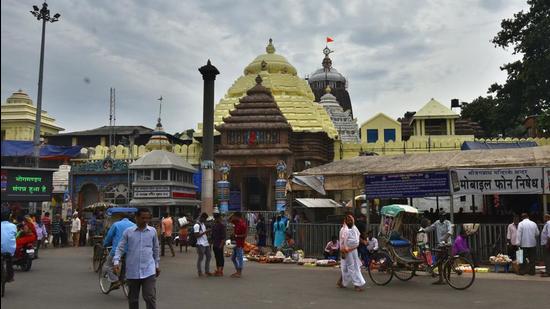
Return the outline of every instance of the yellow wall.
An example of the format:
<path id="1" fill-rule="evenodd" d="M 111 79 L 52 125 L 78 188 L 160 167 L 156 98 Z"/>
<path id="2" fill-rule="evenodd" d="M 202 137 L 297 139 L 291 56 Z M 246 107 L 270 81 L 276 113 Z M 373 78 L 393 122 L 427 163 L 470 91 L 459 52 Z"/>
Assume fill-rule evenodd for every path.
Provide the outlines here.
<path id="1" fill-rule="evenodd" d="M 367 129 L 378 129 L 378 141 L 384 141 L 384 129 L 395 129 L 396 135 L 396 140 L 399 141 L 402 139 L 401 124 L 395 120 L 386 115 L 382 113 L 378 114 L 361 125 L 360 131 L 361 133 L 361 143 L 367 143 Z"/>

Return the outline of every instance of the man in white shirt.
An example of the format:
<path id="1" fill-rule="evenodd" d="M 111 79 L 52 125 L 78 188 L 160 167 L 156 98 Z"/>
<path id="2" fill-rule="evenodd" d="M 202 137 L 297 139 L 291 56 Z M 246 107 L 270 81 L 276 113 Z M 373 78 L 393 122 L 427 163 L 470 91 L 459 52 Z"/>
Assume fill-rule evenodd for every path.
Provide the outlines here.
<path id="1" fill-rule="evenodd" d="M 79 246 L 80 238 L 81 225 L 81 221 L 78 217 L 78 212 L 74 212 L 72 221 L 71 226 L 71 231 L 73 243 L 73 246 L 77 247 Z"/>
<path id="2" fill-rule="evenodd" d="M 545 265 L 545 272 L 540 276 L 545 277 L 550 277 L 550 214 L 545 214 L 544 217 L 545 224 L 541 233 L 541 241 L 540 239 Z"/>
<path id="3" fill-rule="evenodd" d="M 508 225 L 507 230 L 507 251 L 509 257 L 514 261 L 516 260 L 516 252 L 518 248 L 517 237 L 517 230 L 519 222 L 519 217 L 518 215 L 514 215 L 512 223 Z"/>
<path id="4" fill-rule="evenodd" d="M 206 228 L 205 223 L 208 217 L 207 213 L 202 213 L 193 228 L 194 233 L 197 241 L 196 243 L 196 247 L 198 255 L 197 264 L 198 276 L 201 277 L 214 275 L 209 271 L 211 256 L 211 251 L 210 246 L 208 240 L 207 233 L 211 231 Z M 202 262 L 205 257 L 204 274 L 202 271 Z"/>
<path id="5" fill-rule="evenodd" d="M 537 226 L 534 222 L 530 220 L 527 213 L 523 213 L 521 216 L 522 220 L 518 225 L 517 234 L 517 242 L 523 251 L 523 262 L 521 266 L 519 274 L 524 276 L 527 272 L 530 275 L 535 275 L 535 267 L 536 249 L 537 243 L 536 239 L 539 235 L 539 231 Z"/>

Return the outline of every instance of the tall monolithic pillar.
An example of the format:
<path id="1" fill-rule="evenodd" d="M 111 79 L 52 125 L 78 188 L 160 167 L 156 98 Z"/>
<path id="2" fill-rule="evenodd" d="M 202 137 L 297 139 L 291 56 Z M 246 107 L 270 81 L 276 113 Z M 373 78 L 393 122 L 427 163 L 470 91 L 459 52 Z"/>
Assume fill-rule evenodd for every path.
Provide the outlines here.
<path id="1" fill-rule="evenodd" d="M 201 165 L 202 181 L 202 190 L 201 194 L 202 200 L 201 207 L 201 211 L 206 213 L 212 216 L 213 210 L 214 164 L 214 154 L 213 150 L 214 142 L 213 136 L 214 132 L 214 81 L 219 72 L 217 68 L 211 64 L 210 60 L 208 60 L 207 64 L 198 69 L 202 75 L 204 83 L 203 102 L 203 128 L 202 151 Z"/>

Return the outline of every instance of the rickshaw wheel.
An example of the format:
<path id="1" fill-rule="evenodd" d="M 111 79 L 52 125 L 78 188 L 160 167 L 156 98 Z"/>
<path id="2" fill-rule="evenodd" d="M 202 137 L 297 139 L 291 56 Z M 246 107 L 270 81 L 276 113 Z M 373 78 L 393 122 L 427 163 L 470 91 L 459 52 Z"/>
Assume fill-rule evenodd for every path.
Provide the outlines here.
<path id="1" fill-rule="evenodd" d="M 374 254 L 371 258 L 368 265 L 368 271 L 370 279 L 377 285 L 383 286 L 388 284 L 392 279 L 394 274 L 392 265 L 393 263 L 389 255 L 383 252 L 379 252 Z"/>
<path id="2" fill-rule="evenodd" d="M 409 265 L 398 263 L 398 265 L 394 267 L 393 272 L 395 277 L 400 280 L 403 281 L 407 281 L 413 278 L 416 268 L 416 264 Z"/>

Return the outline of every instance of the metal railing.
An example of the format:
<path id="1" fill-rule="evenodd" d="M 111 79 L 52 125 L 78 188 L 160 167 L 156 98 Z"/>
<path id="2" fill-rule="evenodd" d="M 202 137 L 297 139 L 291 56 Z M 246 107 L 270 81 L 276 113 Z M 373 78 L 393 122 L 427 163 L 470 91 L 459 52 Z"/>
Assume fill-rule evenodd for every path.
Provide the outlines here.
<path id="1" fill-rule="evenodd" d="M 289 229 L 292 233 L 298 247 L 304 250 L 306 256 L 319 257 L 323 255 L 325 245 L 331 240 L 332 236 L 338 236 L 341 224 L 328 224 L 300 223 L 298 224 L 290 224 Z M 469 236 L 468 239 L 471 251 L 475 259 L 482 262 L 487 262 L 490 256 L 495 255 L 500 253 L 507 254 L 507 246 L 506 233 L 508 224 L 480 224 L 479 228 L 475 234 Z M 416 232 L 419 228 L 419 225 L 413 224 L 408 224 L 403 227 L 402 233 L 404 238 L 410 240 L 415 243 Z M 542 250 L 539 239 L 537 239 L 537 260 L 542 259 Z M 435 235 L 433 231 L 429 236 L 431 248 L 434 248 L 436 244 Z M 374 235 L 378 235 L 379 225 L 372 225 L 368 228 L 372 230 Z M 459 227 L 455 226 L 455 236 L 457 234 Z M 542 225 L 539 225 L 539 230 L 542 230 Z"/>

